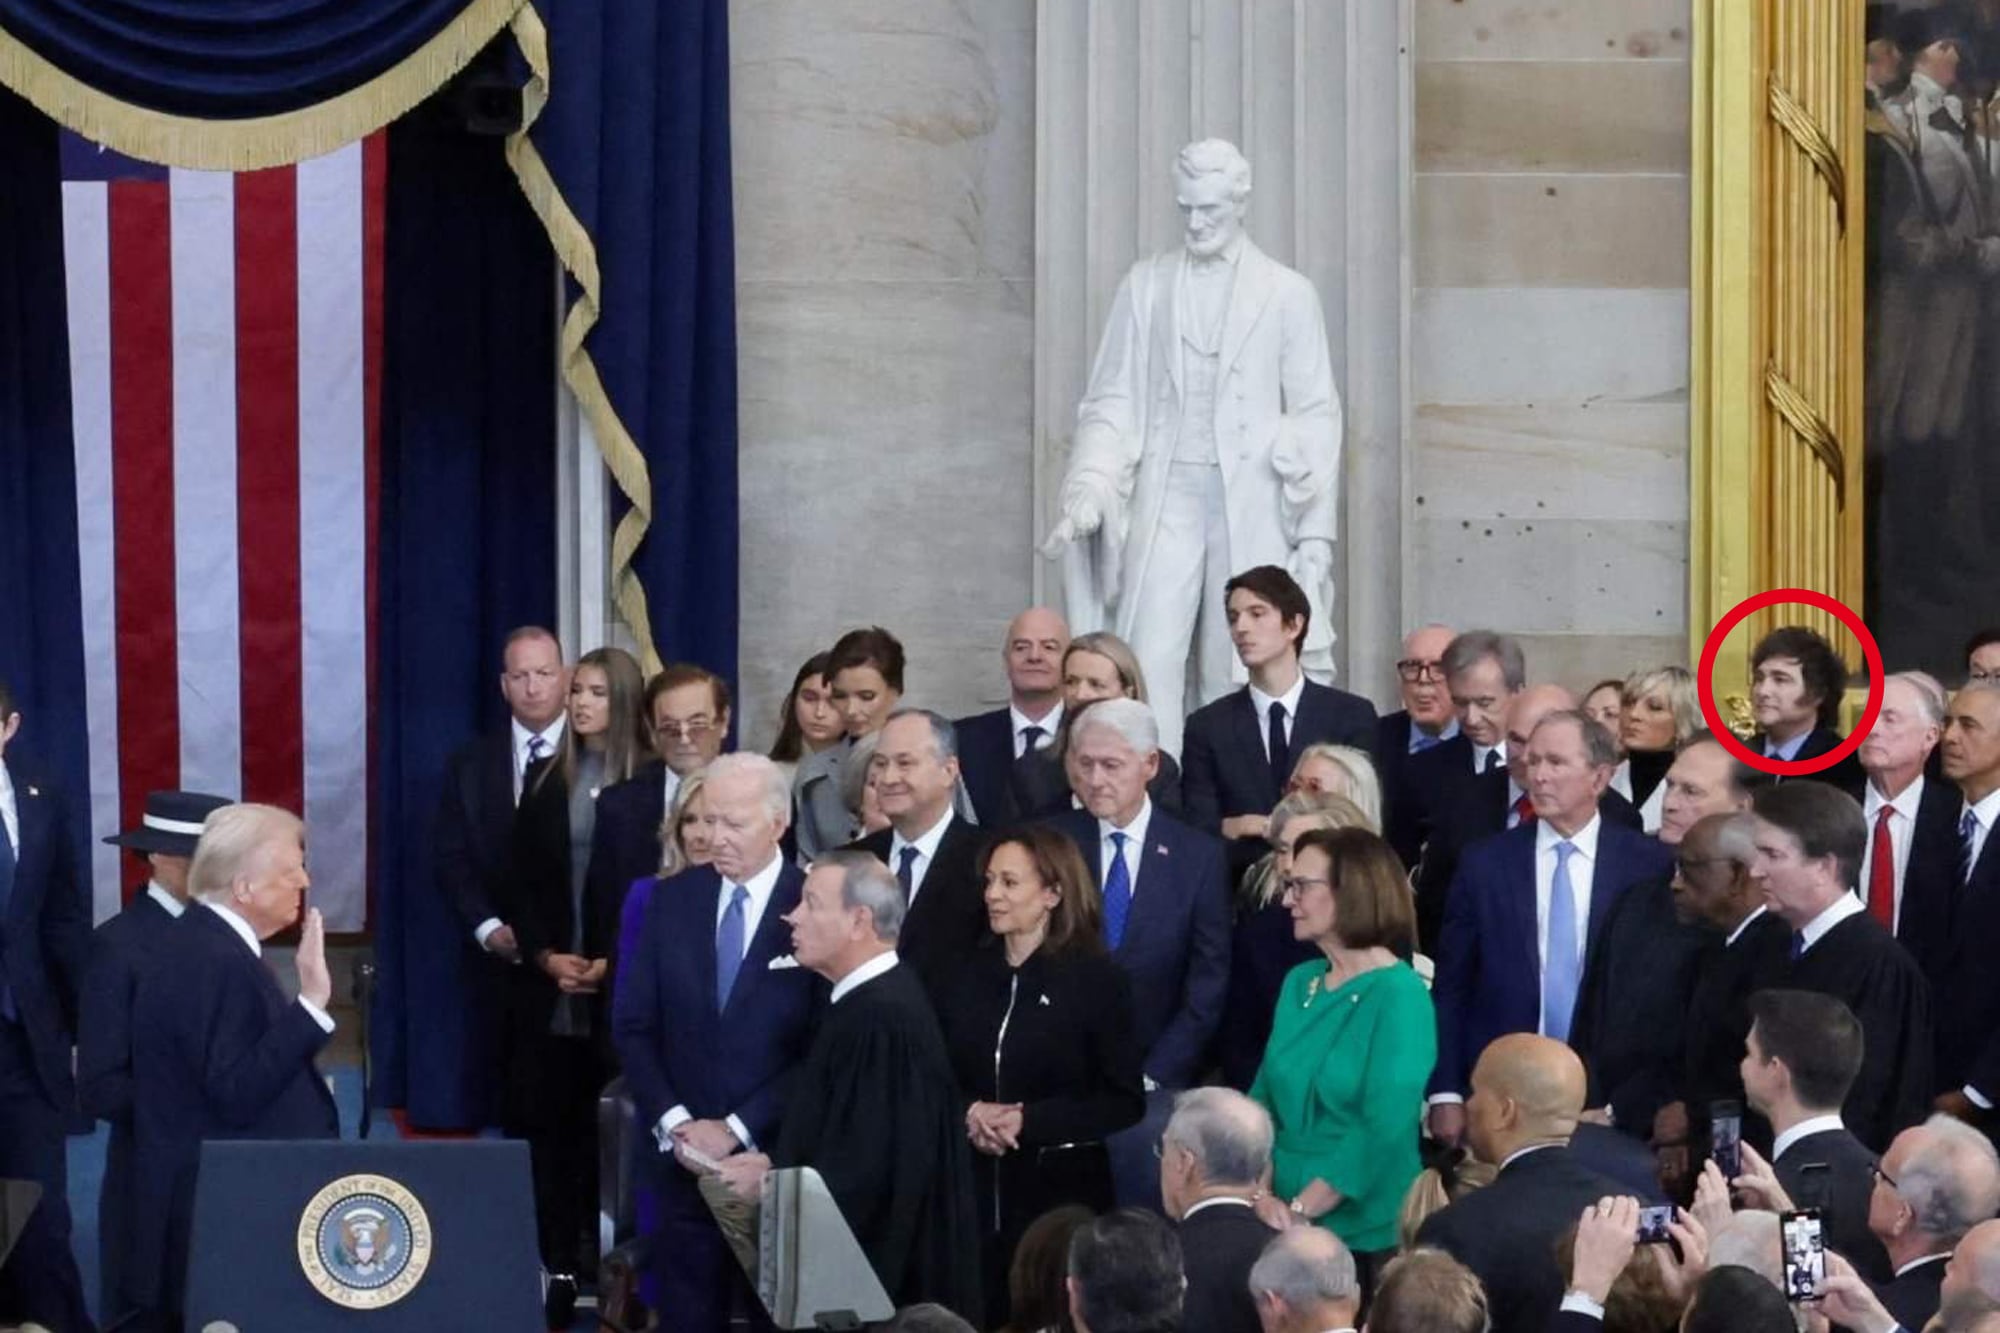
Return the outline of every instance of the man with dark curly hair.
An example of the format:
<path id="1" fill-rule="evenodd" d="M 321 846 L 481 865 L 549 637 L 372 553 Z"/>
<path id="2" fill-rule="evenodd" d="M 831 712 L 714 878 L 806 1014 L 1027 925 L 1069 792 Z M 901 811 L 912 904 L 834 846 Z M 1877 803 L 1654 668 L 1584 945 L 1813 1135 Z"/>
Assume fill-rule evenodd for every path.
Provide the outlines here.
<path id="1" fill-rule="evenodd" d="M 1764 757 L 1792 761 L 1815 759 L 1840 746 L 1839 713 L 1848 673 L 1840 654 L 1819 633 L 1801 626 L 1784 626 L 1769 633 L 1756 646 L 1752 656 L 1751 707 L 1759 730 L 1749 744 Z M 1857 757 L 1850 755 L 1837 764 L 1810 776 L 1852 792 L 1859 791 L 1862 779 Z"/>

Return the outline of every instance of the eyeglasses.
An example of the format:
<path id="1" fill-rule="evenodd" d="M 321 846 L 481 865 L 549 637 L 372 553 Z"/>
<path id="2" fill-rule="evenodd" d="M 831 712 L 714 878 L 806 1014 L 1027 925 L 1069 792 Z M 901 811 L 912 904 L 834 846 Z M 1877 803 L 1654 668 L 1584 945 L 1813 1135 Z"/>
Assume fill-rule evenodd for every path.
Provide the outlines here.
<path id="1" fill-rule="evenodd" d="M 1691 869 L 1730 862 L 1731 858 L 1719 856 L 1702 858 L 1678 858 L 1675 862 L 1676 873 Z"/>
<path id="2" fill-rule="evenodd" d="M 1295 897 L 1300 896 L 1308 889 L 1314 886 L 1322 886 L 1331 887 L 1331 881 L 1327 878 L 1288 876 L 1280 881 L 1282 894 Z"/>
<path id="3" fill-rule="evenodd" d="M 1871 1172 L 1872 1176 L 1890 1189 L 1892 1193 L 1899 1192 L 1899 1184 L 1882 1169 L 1879 1161 L 1871 1165 Z"/>
<path id="4" fill-rule="evenodd" d="M 1426 680 L 1440 682 L 1444 681 L 1444 670 L 1441 660 L 1402 659 L 1396 662 L 1395 666 L 1400 679 L 1407 683 L 1418 683 Z"/>
<path id="5" fill-rule="evenodd" d="M 689 741 L 699 740 L 713 732 L 716 728 L 715 720 L 704 717 L 698 717 L 685 721 L 669 720 L 657 724 L 655 730 L 659 735 Z"/>

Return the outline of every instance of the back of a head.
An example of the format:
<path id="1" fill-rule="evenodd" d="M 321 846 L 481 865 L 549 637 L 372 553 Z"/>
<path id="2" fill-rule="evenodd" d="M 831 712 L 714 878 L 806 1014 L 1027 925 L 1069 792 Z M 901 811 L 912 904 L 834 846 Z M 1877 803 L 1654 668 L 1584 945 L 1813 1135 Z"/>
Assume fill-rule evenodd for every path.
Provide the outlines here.
<path id="1" fill-rule="evenodd" d="M 1071 1204 L 1051 1210 L 1034 1219 L 1023 1232 L 1012 1257 L 1008 1277 L 1010 1317 L 1008 1328 L 1024 1333 L 1045 1329 L 1071 1330 L 1066 1285 L 1069 1247 L 1077 1229 L 1090 1223 L 1094 1214 L 1084 1205 Z"/>
<path id="2" fill-rule="evenodd" d="M 1681 1327 L 1683 1333 L 1795 1333 L 1797 1327 L 1791 1307 L 1780 1290 L 1764 1277 L 1742 1266 L 1723 1265 L 1711 1268 L 1698 1285 Z"/>
<path id="3" fill-rule="evenodd" d="M 1261 1103 L 1226 1087 L 1202 1087 L 1177 1094 L 1163 1137 L 1186 1148 L 1200 1166 L 1203 1182 L 1210 1186 L 1256 1187 L 1270 1166 L 1274 1132 L 1270 1116 Z"/>
<path id="4" fill-rule="evenodd" d="M 1494 1095 L 1515 1101 L 1519 1112 L 1518 1131 L 1525 1140 L 1568 1140 L 1580 1118 L 1587 1093 L 1587 1079 L 1581 1060 L 1567 1044 L 1532 1033 L 1512 1033 L 1497 1038 L 1482 1052 L 1474 1073 L 1475 1082 L 1489 1088 Z M 1480 1145 L 1483 1155 L 1490 1145 Z"/>
<path id="5" fill-rule="evenodd" d="M 933 1302 L 926 1302 L 902 1308 L 881 1327 L 891 1333 L 976 1333 L 974 1326 L 962 1317 L 944 1306 Z"/>
<path id="6" fill-rule="evenodd" d="M 1345 1306 L 1358 1307 L 1361 1295 L 1354 1258 L 1341 1239 L 1325 1228 L 1302 1225 L 1276 1234 L 1266 1245 L 1248 1274 L 1248 1287 L 1254 1300 L 1275 1295 L 1293 1314 L 1301 1316 Z"/>
<path id="7" fill-rule="evenodd" d="M 1419 1248 L 1405 1254 L 1387 1265 L 1378 1284 L 1367 1320 L 1367 1333 L 1487 1333 L 1491 1322 L 1486 1294 L 1477 1276 L 1467 1267 L 1441 1250 Z"/>
<path id="8" fill-rule="evenodd" d="M 1934 1323 L 1927 1326 L 1939 1333 L 1984 1333 L 2000 1315 L 2000 1301 L 1975 1288 L 1967 1288 L 1954 1291 L 1942 1299 Z"/>
<path id="9" fill-rule="evenodd" d="M 1414 1248 L 1416 1235 L 1430 1216 L 1470 1193 L 1491 1184 L 1498 1174 L 1497 1167 L 1472 1155 L 1469 1149 L 1462 1147 L 1444 1153 L 1424 1168 L 1406 1191 L 1398 1216 L 1399 1243 L 1402 1249 Z"/>
<path id="10" fill-rule="evenodd" d="M 1074 1286 L 1075 1312 L 1092 1333 L 1179 1333 L 1185 1283 L 1182 1252 L 1176 1232 L 1156 1213 L 1127 1207 L 1097 1218 L 1077 1230 L 1070 1243 L 1068 1274 Z"/>
<path id="11" fill-rule="evenodd" d="M 1852 1010 L 1838 998 L 1812 991 L 1774 988 L 1751 994 L 1748 1010 L 1764 1057 L 1782 1062 L 1791 1075 L 1793 1091 L 1803 1108 L 1830 1113 L 1843 1105 L 1865 1058 L 1863 1028 Z"/>

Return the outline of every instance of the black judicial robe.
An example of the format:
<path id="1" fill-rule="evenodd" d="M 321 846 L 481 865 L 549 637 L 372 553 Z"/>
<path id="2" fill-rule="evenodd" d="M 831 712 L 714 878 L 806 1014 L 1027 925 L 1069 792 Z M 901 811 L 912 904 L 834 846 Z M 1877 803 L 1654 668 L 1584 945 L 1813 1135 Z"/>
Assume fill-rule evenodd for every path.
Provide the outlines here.
<path id="1" fill-rule="evenodd" d="M 810 1166 L 820 1173 L 896 1307 L 935 1301 L 981 1326 L 981 1281 L 971 1164 L 961 1105 L 942 1033 L 915 969 L 900 965 L 863 983 L 829 1007 L 793 1087 L 773 1159 L 777 1167 Z"/>

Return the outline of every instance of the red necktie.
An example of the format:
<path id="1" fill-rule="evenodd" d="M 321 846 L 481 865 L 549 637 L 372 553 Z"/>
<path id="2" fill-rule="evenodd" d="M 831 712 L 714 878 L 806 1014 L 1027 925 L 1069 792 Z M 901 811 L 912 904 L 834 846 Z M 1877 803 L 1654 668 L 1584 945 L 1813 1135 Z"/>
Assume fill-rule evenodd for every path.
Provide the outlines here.
<path id="1" fill-rule="evenodd" d="M 1516 816 L 1516 827 L 1532 825 L 1535 819 L 1535 815 L 1531 797 L 1523 793 L 1514 804 L 1513 809 Z"/>
<path id="2" fill-rule="evenodd" d="M 1895 875 L 1894 852 L 1889 823 L 1894 807 L 1885 805 L 1879 813 L 1872 835 L 1871 860 L 1867 899 L 1868 912 L 1887 929 L 1894 931 L 1895 909 Z"/>

